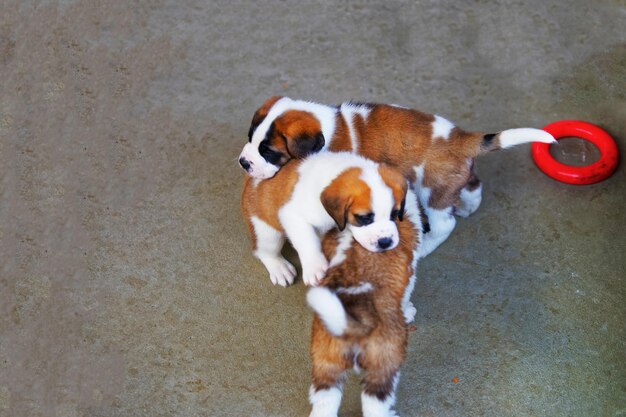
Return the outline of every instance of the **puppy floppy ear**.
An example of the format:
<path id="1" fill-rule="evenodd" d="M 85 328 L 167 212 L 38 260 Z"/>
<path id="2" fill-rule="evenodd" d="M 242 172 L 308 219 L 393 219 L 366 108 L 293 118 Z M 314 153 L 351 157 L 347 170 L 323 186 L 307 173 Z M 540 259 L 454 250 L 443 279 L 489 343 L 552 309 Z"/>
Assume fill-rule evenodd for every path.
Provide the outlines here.
<path id="1" fill-rule="evenodd" d="M 273 96 L 265 101 L 260 108 L 259 107 L 253 116 L 249 130 L 248 134 L 249 142 L 251 139 L 253 134 L 256 129 L 262 122 L 265 118 L 274 104 L 283 97 L 281 96 Z"/>
<path id="2" fill-rule="evenodd" d="M 338 187 L 333 183 L 325 188 L 321 195 L 321 202 L 327 212 L 333 219 L 336 223 L 339 230 L 343 231 L 346 226 L 350 202 L 348 197 L 344 195 Z"/>
<path id="3" fill-rule="evenodd" d="M 288 145 L 288 151 L 295 159 L 301 159 L 307 156 L 307 155 L 319 152 L 323 147 L 325 143 L 325 139 L 322 133 L 318 132 L 314 137 L 306 134 L 301 135 L 294 138 L 284 137 Z"/>
<path id="4" fill-rule="evenodd" d="M 381 176 L 386 185 L 392 190 L 394 201 L 394 208 L 400 201 L 399 206 L 398 218 L 401 222 L 404 217 L 407 189 L 408 191 L 408 183 L 406 179 L 398 170 L 386 164 L 380 164 L 378 169 Z"/>
<path id="5" fill-rule="evenodd" d="M 305 157 L 310 154 L 319 152 L 323 147 L 326 142 L 321 130 L 321 125 L 317 118 L 309 112 L 296 110 L 292 110 L 284 113 L 275 120 L 275 126 L 277 130 L 282 136 L 286 143 L 289 154 L 296 159 L 300 159 Z"/>

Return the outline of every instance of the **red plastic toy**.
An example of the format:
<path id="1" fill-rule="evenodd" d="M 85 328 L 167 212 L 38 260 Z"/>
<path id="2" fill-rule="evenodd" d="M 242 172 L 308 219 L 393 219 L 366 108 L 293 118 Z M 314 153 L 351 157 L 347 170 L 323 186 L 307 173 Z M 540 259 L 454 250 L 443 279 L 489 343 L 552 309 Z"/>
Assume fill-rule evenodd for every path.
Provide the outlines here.
<path id="1" fill-rule="evenodd" d="M 601 155 L 599 160 L 589 165 L 577 167 L 564 164 L 557 161 L 552 157 L 549 151 L 549 144 L 536 142 L 532 144 L 531 151 L 534 162 L 545 174 L 557 180 L 565 183 L 582 185 L 595 183 L 606 179 L 614 172 L 618 165 L 619 155 L 616 144 L 609 134 L 597 126 L 587 122 L 574 120 L 563 120 L 548 124 L 542 129 L 551 134 L 557 139 L 571 136 L 581 138 L 590 142 L 598 148 Z"/>

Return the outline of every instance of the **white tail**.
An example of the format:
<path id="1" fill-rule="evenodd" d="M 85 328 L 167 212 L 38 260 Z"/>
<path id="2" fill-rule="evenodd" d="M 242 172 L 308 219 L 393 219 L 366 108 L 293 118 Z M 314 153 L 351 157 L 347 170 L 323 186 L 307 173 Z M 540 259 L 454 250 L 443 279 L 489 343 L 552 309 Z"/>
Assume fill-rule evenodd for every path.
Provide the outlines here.
<path id="1" fill-rule="evenodd" d="M 341 302 L 337 296 L 326 287 L 314 287 L 307 292 L 307 301 L 309 305 L 318 315 L 329 332 L 335 336 L 342 336 L 348 325 L 348 318 Z"/>
<path id="2" fill-rule="evenodd" d="M 501 148 L 505 149 L 516 145 L 531 142 L 553 143 L 556 142 L 555 138 L 549 133 L 541 129 L 529 128 L 516 128 L 502 131 L 498 136 L 499 138 Z"/>

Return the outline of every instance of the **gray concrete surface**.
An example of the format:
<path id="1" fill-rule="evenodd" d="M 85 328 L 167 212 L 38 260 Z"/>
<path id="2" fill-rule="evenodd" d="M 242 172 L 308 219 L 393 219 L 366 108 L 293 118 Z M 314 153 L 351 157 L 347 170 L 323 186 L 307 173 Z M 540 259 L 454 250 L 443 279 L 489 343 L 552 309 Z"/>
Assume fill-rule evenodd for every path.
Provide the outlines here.
<path id="1" fill-rule="evenodd" d="M 261 264 L 252 258 L 238 207 L 241 178 L 235 159 L 244 142 L 252 112 L 266 98 L 277 93 L 335 104 L 348 99 L 397 103 L 444 115 L 467 129 L 495 130 L 575 117 L 600 124 L 615 136 L 623 153 L 626 134 L 626 4 L 622 1 L 376 1 L 294 2 L 188 1 L 116 2 L 3 0 L 0 5 L 0 233 L 2 261 L 0 279 L 0 416 L 307 416 L 309 312 L 304 303 L 305 288 L 300 281 L 289 289 L 272 287 Z M 544 416 L 617 417 L 626 415 L 625 164 L 610 180 L 580 188 L 554 182 L 534 168 L 527 146 L 480 159 L 477 171 L 486 184 L 483 205 L 471 219 L 461 220 L 452 237 L 419 266 L 419 280 L 413 300 L 419 310 L 398 394 L 398 410 L 402 416 Z M 341 416 L 360 416 L 357 378 L 349 380 Z"/>

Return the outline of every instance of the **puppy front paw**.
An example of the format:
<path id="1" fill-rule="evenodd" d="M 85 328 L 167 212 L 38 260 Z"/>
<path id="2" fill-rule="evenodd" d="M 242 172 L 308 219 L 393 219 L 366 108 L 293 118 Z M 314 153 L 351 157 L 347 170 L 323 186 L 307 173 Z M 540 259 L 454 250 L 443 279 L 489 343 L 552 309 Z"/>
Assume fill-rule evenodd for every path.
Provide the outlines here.
<path id="1" fill-rule="evenodd" d="M 405 319 L 405 323 L 409 323 L 413 322 L 417 311 L 412 302 L 409 301 L 407 305 L 403 308 L 403 314 Z"/>
<path id="2" fill-rule="evenodd" d="M 306 286 L 314 286 L 318 285 L 325 276 L 328 269 L 328 262 L 324 256 L 318 258 L 305 263 L 303 261 L 303 280 Z"/>
<path id="3" fill-rule="evenodd" d="M 296 270 L 294 266 L 284 258 L 280 258 L 264 263 L 269 273 L 271 282 L 275 285 L 279 285 L 283 287 L 286 287 L 292 284 L 296 275 Z"/>

